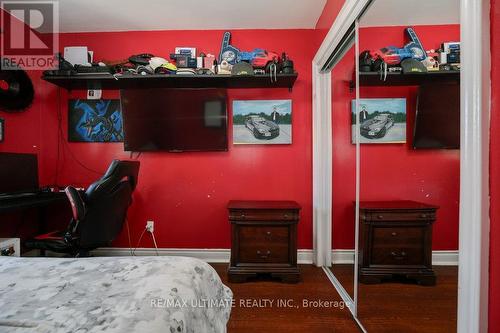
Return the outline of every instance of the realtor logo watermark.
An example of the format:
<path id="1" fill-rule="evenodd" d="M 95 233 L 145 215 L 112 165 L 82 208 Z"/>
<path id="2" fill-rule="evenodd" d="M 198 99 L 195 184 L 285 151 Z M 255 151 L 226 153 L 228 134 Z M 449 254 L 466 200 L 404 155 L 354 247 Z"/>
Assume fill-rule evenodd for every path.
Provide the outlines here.
<path id="1" fill-rule="evenodd" d="M 1 69 L 5 70 L 12 69 L 16 69 L 18 65 L 24 69 L 33 70 L 42 70 L 53 69 L 57 66 L 54 55 L 58 52 L 59 46 L 58 40 L 59 24 L 59 10 L 57 1 L 20 1 L 0 1 L 1 13 L 1 27 L 2 32 L 1 47 Z"/>

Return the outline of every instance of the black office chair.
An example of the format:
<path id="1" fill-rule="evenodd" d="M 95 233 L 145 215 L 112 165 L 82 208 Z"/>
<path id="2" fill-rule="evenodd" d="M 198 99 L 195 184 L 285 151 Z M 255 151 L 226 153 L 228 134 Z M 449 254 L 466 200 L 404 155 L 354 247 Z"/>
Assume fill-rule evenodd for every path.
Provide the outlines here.
<path id="1" fill-rule="evenodd" d="M 70 202 L 72 210 L 72 218 L 66 230 L 53 232 L 38 236 L 26 242 L 25 246 L 32 249 L 46 250 L 78 256 L 88 256 L 88 252 L 98 247 L 109 246 L 122 229 L 128 209 L 132 201 L 132 193 L 136 187 L 139 169 L 139 161 L 124 161 L 114 160 L 103 177 L 89 186 L 86 192 L 81 194 L 74 188 L 70 186 L 64 190 Z"/>

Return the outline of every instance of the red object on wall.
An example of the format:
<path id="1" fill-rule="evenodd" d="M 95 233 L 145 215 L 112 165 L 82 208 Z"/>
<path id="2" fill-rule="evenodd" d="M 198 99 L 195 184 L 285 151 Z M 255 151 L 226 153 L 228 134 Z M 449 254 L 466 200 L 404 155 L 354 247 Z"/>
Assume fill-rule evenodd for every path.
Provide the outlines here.
<path id="1" fill-rule="evenodd" d="M 491 76 L 491 114 L 490 137 L 490 194 L 491 198 L 490 215 L 490 252 L 489 305 L 489 332 L 494 333 L 500 333 L 500 321 L 497 316 L 500 312 L 500 137 L 498 134 L 500 131 L 500 68 L 498 64 L 500 61 L 500 40 L 498 37 L 500 34 L 500 1 L 496 0 L 491 0 L 491 63 L 492 67 Z"/>
<path id="2" fill-rule="evenodd" d="M 433 250 L 458 250 L 459 174 L 459 150 L 413 150 L 412 141 L 415 112 L 417 87 L 362 87 L 360 91 L 360 98 L 407 98 L 407 144 L 385 144 L 361 145 L 361 179 L 360 196 L 361 200 L 413 200 L 440 206 L 433 234 Z M 351 142 L 351 100 L 355 98 L 355 92 L 349 92 L 348 82 L 353 76 L 355 57 L 353 48 L 333 70 L 332 78 L 333 100 L 333 201 L 333 248 L 338 249 L 352 249 L 354 245 L 354 213 L 351 202 L 355 199 L 355 146 Z M 380 48 L 389 45 L 402 45 L 404 41 L 404 27 L 377 27 L 375 28 L 362 28 L 360 32 L 360 51 Z M 426 49 L 437 49 L 442 41 L 458 41 L 460 36 L 460 25 L 441 25 L 439 26 L 415 26 L 414 28 Z"/>
<path id="3" fill-rule="evenodd" d="M 134 246 L 148 219 L 155 220 L 155 233 L 159 248 L 230 248 L 230 228 L 226 214 L 226 205 L 229 200 L 295 200 L 303 207 L 298 233 L 298 248 L 312 248 L 312 228 L 311 151 L 312 147 L 311 118 L 312 107 L 311 60 L 318 47 L 316 30 L 237 30 L 232 32 L 234 44 L 243 49 L 262 48 L 280 53 L 285 50 L 294 61 L 299 77 L 291 93 L 286 89 L 249 89 L 228 91 L 228 104 L 230 116 L 233 99 L 292 99 L 293 111 L 293 145 L 259 145 L 232 146 L 232 130 L 229 130 L 229 152 L 179 153 L 143 153 L 140 157 L 141 167 L 138 185 L 128 216 Z M 41 184 L 52 184 L 86 186 L 104 172 L 113 158 L 129 158 L 121 143 L 67 143 L 67 103 L 69 98 L 85 98 L 85 91 L 76 91 L 69 93 L 39 79 L 41 72 L 32 73 L 36 92 L 35 102 L 29 111 L 19 114 L 6 114 L 6 141 L 0 145 L 0 151 L 34 152 L 39 154 Z M 223 31 L 157 31 L 150 32 L 82 33 L 60 34 L 60 47 L 82 45 L 87 45 L 98 60 L 126 59 L 129 55 L 147 52 L 166 57 L 177 45 L 193 45 L 205 53 L 218 54 Z M 129 246 L 126 228 L 114 244 L 125 247 Z M 103 91 L 103 98 L 118 98 L 118 91 Z M 145 236 L 140 246 L 151 247 L 152 241 Z M 57 140 L 61 134 L 64 140 Z"/>

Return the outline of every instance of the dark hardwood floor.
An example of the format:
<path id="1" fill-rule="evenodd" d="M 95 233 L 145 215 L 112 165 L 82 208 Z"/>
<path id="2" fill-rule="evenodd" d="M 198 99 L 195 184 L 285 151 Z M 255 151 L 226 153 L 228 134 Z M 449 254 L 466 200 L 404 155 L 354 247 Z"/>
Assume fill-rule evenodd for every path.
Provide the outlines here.
<path id="1" fill-rule="evenodd" d="M 298 284 L 287 284 L 267 280 L 236 284 L 227 283 L 227 264 L 213 264 L 225 284 L 233 290 L 236 301 L 228 326 L 228 333 L 265 332 L 284 332 L 291 333 L 298 332 L 341 333 L 360 332 L 350 314 L 347 308 L 303 307 L 303 300 L 341 301 L 340 297 L 327 278 L 322 269 L 309 265 L 300 265 L 303 280 Z M 431 287 L 421 286 L 409 283 L 389 282 L 373 285 L 362 285 L 359 291 L 360 303 L 358 309 L 359 317 L 369 333 L 403 333 L 424 332 L 449 333 L 456 332 L 457 278 L 457 267 L 436 266 L 437 284 Z M 351 281 L 352 269 L 347 267 L 345 272 L 337 268 L 335 273 L 340 281 Z M 279 301 L 293 300 L 292 307 L 278 306 Z"/>
<path id="2" fill-rule="evenodd" d="M 255 281 L 244 283 L 228 283 L 226 274 L 227 264 L 212 264 L 219 274 L 224 283 L 232 289 L 236 301 L 228 325 L 228 333 L 278 333 L 282 332 L 293 333 L 341 333 L 360 332 L 346 307 L 335 307 L 335 301 L 340 302 L 341 298 L 330 283 L 322 269 L 309 265 L 300 265 L 302 281 L 296 284 L 287 284 L 276 281 Z M 303 307 L 303 300 L 312 301 L 331 301 L 332 307 Z M 280 300 L 283 304 L 278 307 Z"/>
<path id="3" fill-rule="evenodd" d="M 331 266 L 331 270 L 347 292 L 353 299 L 354 297 L 354 264 L 335 264 Z"/>
<path id="4" fill-rule="evenodd" d="M 368 332 L 385 333 L 397 333 L 401 332 L 410 333 L 424 332 L 429 333 L 451 333 L 456 332 L 457 310 L 457 287 L 458 267 L 444 266 L 433 267 L 437 277 L 436 286 L 422 286 L 412 283 L 401 283 L 389 282 L 376 285 L 360 284 L 359 295 L 358 316 Z"/>
<path id="5" fill-rule="evenodd" d="M 437 276 L 436 286 L 421 286 L 408 281 L 390 281 L 379 284 L 359 284 L 358 317 L 367 331 L 371 333 L 401 333 L 426 332 L 447 333 L 456 332 L 457 286 L 458 268 L 451 266 L 433 266 Z M 353 294 L 353 265 L 335 265 L 334 270 L 336 276 L 349 294 Z"/>

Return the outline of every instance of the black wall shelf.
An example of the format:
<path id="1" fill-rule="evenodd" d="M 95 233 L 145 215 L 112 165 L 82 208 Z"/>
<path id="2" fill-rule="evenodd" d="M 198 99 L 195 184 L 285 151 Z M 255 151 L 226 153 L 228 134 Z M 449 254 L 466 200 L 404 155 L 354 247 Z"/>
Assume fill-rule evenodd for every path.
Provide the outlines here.
<path id="1" fill-rule="evenodd" d="M 269 88 L 287 88 L 291 90 L 299 74 L 294 74 L 277 74 L 276 82 L 272 81 L 269 75 L 242 76 L 220 75 L 164 75 L 160 74 L 143 76 L 139 75 L 123 75 L 115 77 L 110 74 L 89 74 L 66 76 L 43 75 L 42 79 L 67 90 L 90 89 L 115 90 L 120 89 L 134 89 L 141 88 L 145 89 L 156 88 L 226 88 L 230 89 Z"/>
<path id="2" fill-rule="evenodd" d="M 432 72 L 406 74 L 398 73 L 387 73 L 387 77 L 385 81 L 381 78 L 381 74 L 378 72 L 360 72 L 359 74 L 360 86 L 406 86 L 419 85 L 427 83 L 443 83 L 447 82 L 460 84 L 460 71 L 431 71 Z M 355 81 L 350 81 L 350 88 L 355 89 Z"/>

